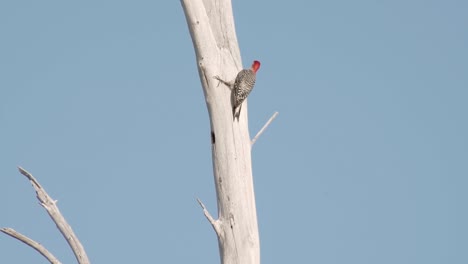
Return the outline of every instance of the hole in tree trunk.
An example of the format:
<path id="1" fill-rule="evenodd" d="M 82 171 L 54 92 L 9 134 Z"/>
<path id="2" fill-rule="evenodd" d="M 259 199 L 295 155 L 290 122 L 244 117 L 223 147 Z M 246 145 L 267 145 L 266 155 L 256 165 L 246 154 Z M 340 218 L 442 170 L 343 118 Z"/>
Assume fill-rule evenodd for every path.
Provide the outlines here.
<path id="1" fill-rule="evenodd" d="M 213 131 L 211 131 L 211 143 L 214 144 L 215 144 L 215 135 Z"/>

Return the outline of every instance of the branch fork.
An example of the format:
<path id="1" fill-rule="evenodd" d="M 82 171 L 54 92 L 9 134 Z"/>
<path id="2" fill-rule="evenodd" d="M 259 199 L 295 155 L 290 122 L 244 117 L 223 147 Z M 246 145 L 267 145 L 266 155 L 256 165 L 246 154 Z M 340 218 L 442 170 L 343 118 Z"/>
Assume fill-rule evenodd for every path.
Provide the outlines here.
<path id="1" fill-rule="evenodd" d="M 47 212 L 71 248 L 79 264 L 89 264 L 90 262 L 84 249 L 74 232 L 57 207 L 57 200 L 53 200 L 35 178 L 27 171 L 21 167 L 18 167 L 21 174 L 28 178 L 36 192 L 36 196 L 40 204 Z M 0 231 L 28 245 L 37 251 L 47 259 L 51 263 L 58 264 L 61 262 L 43 246 L 39 243 L 16 231 L 10 228 L 1 228 Z"/>

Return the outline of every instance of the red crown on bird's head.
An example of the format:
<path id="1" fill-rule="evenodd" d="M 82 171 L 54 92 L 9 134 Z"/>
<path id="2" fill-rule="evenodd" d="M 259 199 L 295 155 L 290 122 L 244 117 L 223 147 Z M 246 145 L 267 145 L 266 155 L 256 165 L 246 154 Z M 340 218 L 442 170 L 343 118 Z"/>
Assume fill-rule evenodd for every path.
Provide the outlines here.
<path id="1" fill-rule="evenodd" d="M 251 68 L 255 73 L 257 72 L 260 67 L 261 63 L 259 61 L 255 60 L 254 60 L 252 65 Z"/>

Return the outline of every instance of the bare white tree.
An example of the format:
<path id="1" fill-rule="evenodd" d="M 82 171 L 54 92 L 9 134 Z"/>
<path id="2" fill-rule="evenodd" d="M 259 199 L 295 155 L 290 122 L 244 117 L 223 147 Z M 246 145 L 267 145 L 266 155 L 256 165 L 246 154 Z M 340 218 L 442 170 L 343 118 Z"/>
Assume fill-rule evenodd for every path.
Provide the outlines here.
<path id="1" fill-rule="evenodd" d="M 231 0 L 181 0 L 194 46 L 199 74 L 203 88 L 210 119 L 213 166 L 218 208 L 218 218 L 214 219 L 200 200 L 198 200 L 206 216 L 217 234 L 222 264 L 229 264 L 237 263 L 246 264 L 260 264 L 260 247 L 251 162 L 251 147 L 258 137 L 251 141 L 248 128 L 247 111 L 247 102 L 243 106 L 239 121 L 234 121 L 231 103 L 231 91 L 217 82 L 213 77 L 218 75 L 222 80 L 232 80 L 243 67 L 236 35 Z"/>

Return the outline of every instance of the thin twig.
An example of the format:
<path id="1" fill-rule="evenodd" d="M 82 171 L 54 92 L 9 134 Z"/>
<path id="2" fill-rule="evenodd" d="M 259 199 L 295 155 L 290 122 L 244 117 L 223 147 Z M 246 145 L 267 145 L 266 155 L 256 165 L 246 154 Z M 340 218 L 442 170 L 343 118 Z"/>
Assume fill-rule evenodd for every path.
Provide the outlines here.
<path id="1" fill-rule="evenodd" d="M 22 168 L 18 166 L 19 172 L 28 178 L 32 184 L 36 192 L 36 196 L 40 203 L 46 210 L 49 215 L 55 223 L 59 230 L 62 234 L 71 248 L 79 264 L 88 264 L 90 263 L 87 255 L 81 243 L 73 231 L 71 227 L 65 219 L 56 205 L 56 201 L 49 196 L 45 190 L 33 176 L 28 172 Z"/>
<path id="2" fill-rule="evenodd" d="M 61 262 L 41 244 L 18 232 L 11 228 L 1 228 L 0 231 L 18 240 L 31 247 L 37 251 L 47 259 L 50 263 L 55 264 L 61 264 Z"/>
<path id="3" fill-rule="evenodd" d="M 221 232 L 219 224 L 219 220 L 216 220 L 214 219 L 206 208 L 205 206 L 199 198 L 197 198 L 197 200 L 199 204 L 202 208 L 205 216 L 210 223 L 217 234 L 219 237 L 221 234 Z"/>
<path id="4" fill-rule="evenodd" d="M 263 133 L 270 124 L 277 116 L 279 113 L 280 112 L 275 112 L 266 123 L 256 135 L 252 140 L 251 142 L 251 146 L 253 146 L 262 133 Z"/>
<path id="5" fill-rule="evenodd" d="M 217 86 L 219 86 L 220 83 L 222 83 L 227 86 L 230 90 L 232 90 L 233 84 L 232 80 L 231 82 L 226 81 L 222 79 L 218 76 L 217 75 L 213 77 L 215 79 L 219 81 Z"/>

